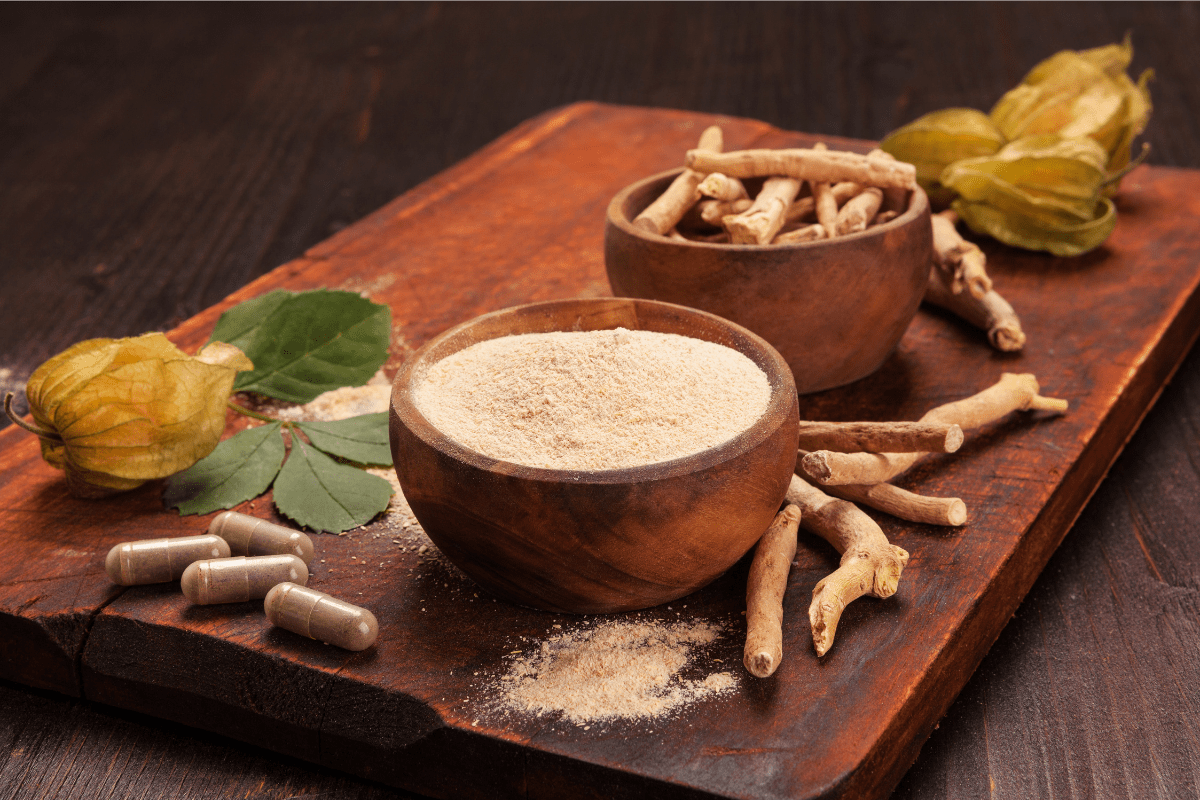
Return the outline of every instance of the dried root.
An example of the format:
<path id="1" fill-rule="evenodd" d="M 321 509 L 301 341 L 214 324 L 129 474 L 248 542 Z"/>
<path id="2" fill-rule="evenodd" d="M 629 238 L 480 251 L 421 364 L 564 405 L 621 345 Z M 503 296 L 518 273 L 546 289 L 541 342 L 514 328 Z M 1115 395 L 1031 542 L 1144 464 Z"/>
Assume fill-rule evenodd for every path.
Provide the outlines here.
<path id="1" fill-rule="evenodd" d="M 950 527 L 962 526 L 967 522 L 968 514 L 966 504 L 959 498 L 944 498 L 919 495 L 888 483 L 879 483 L 866 485 L 826 485 L 822 489 L 834 497 L 858 503 L 879 510 L 910 522 Z"/>
<path id="2" fill-rule="evenodd" d="M 907 551 L 891 544 L 875 522 L 852 503 L 831 497 L 798 476 L 793 476 L 787 494 L 787 501 L 799 507 L 803 528 L 826 540 L 842 554 L 839 568 L 816 584 L 809 611 L 814 647 L 818 656 L 826 654 L 832 645 L 841 615 L 849 603 L 866 594 L 885 599 L 895 593 L 901 574 L 909 559 Z"/>
<path id="3" fill-rule="evenodd" d="M 665 192 L 645 209 L 633 221 L 634 225 L 646 231 L 665 235 L 677 225 L 684 215 L 700 198 L 699 185 L 707 175 L 686 168 L 680 175 L 676 177 Z M 719 126 L 711 126 L 702 133 L 698 145 L 698 152 L 719 151 L 723 148 L 723 133 Z"/>
<path id="4" fill-rule="evenodd" d="M 978 246 L 966 240 L 957 232 L 956 225 L 958 218 L 953 210 L 946 210 L 931 216 L 933 233 L 934 265 L 945 277 L 942 282 L 953 295 L 961 294 L 965 287 L 974 298 L 981 298 L 992 289 L 992 282 L 986 271 L 986 256 Z"/>
<path id="5" fill-rule="evenodd" d="M 876 187 L 869 187 L 845 204 L 838 212 L 835 218 L 835 235 L 842 235 L 858 232 L 866 229 L 875 217 L 882 203 L 883 191 Z"/>
<path id="6" fill-rule="evenodd" d="M 995 289 L 986 271 L 986 256 L 978 246 L 961 238 L 956 229 L 957 215 L 950 209 L 931 216 L 933 228 L 933 263 L 924 299 L 961 317 L 972 325 L 985 330 L 992 346 L 1001 351 L 1014 352 L 1023 348 L 1026 338 L 1014 309 Z"/>
<path id="7" fill-rule="evenodd" d="M 817 221 L 823 228 L 829 238 L 837 236 L 837 224 L 839 203 L 832 193 L 832 184 L 827 181 L 810 180 L 809 185 L 814 204 L 814 209 Z M 827 151 L 827 145 L 819 142 L 813 146 L 813 151 Z"/>
<path id="8" fill-rule="evenodd" d="M 749 672 L 759 678 L 770 677 L 782 661 L 782 603 L 787 584 L 788 574 L 797 549 L 797 530 L 802 514 L 797 506 L 789 504 L 776 517 L 774 521 L 758 542 L 749 573 L 747 589 L 747 633 L 744 651 L 744 664 Z"/>
<path id="9" fill-rule="evenodd" d="M 786 214 L 786 221 L 790 223 L 799 221 L 817 219 L 815 198 L 810 194 L 796 199 Z M 832 197 L 839 207 L 863 191 L 863 185 L 852 182 L 840 182 L 832 185 L 830 189 Z"/>
<path id="10" fill-rule="evenodd" d="M 731 201 L 723 201 L 714 199 L 702 200 L 697 204 L 700 218 L 706 223 L 715 227 L 721 227 L 723 217 L 741 213 L 750 208 L 753 203 L 748 197 Z"/>
<path id="11" fill-rule="evenodd" d="M 731 202 L 736 200 L 749 198 L 748 192 L 740 180 L 728 177 L 720 173 L 711 173 L 705 177 L 698 186 L 700 194 L 720 201 Z"/>
<path id="12" fill-rule="evenodd" d="M 738 215 L 725 217 L 722 221 L 734 244 L 766 244 L 771 242 L 777 232 L 782 228 L 787 210 L 799 191 L 800 181 L 793 178 L 773 177 L 767 179 L 750 208 Z"/>
<path id="13" fill-rule="evenodd" d="M 1014 411 L 1025 410 L 1040 410 L 1062 413 L 1067 409 L 1067 401 L 1039 396 L 1037 379 L 1031 374 L 1004 373 L 996 384 L 971 397 L 932 409 L 921 418 L 922 423 L 956 424 L 965 431 L 990 423 Z M 888 481 L 910 468 L 925 453 L 917 452 L 841 453 L 824 450 L 809 453 L 801 459 L 801 467 L 806 474 L 818 483 L 823 485 L 872 484 Z"/>
<path id="14" fill-rule="evenodd" d="M 799 242 L 815 241 L 827 238 L 829 235 L 826 229 L 818 223 L 809 225 L 786 232 L 778 234 L 773 241 L 774 244 L 801 243 Z"/>
<path id="15" fill-rule="evenodd" d="M 955 452 L 962 444 L 964 437 L 961 427 L 954 423 L 926 422 L 823 422 L 801 421 L 799 447 L 803 450 L 830 450 L 842 453 L 919 452 Z"/>
<path id="16" fill-rule="evenodd" d="M 852 181 L 871 186 L 911 189 L 916 188 L 916 171 L 913 165 L 878 155 L 864 155 L 842 151 L 797 148 L 793 149 L 758 149 L 721 153 L 697 149 L 688 151 L 685 163 L 690 169 L 706 174 L 717 172 L 739 178 L 780 175 L 808 181 L 835 183 L 842 181 Z"/>
<path id="17" fill-rule="evenodd" d="M 996 290 L 990 289 L 979 298 L 966 291 L 955 294 L 946 283 L 947 275 L 935 265 L 931 270 L 924 301 L 952 312 L 972 325 L 985 331 L 992 346 L 1003 352 L 1014 352 L 1022 349 L 1026 340 L 1020 321 L 1013 308 Z"/>
<path id="18" fill-rule="evenodd" d="M 821 143 L 811 149 L 739 151 L 728 162 L 734 171 L 723 169 L 703 159 L 722 155 L 723 139 L 720 129 L 714 126 L 703 133 L 698 149 L 688 151 L 688 165 L 663 194 L 632 221 L 640 229 L 680 240 L 759 245 L 807 242 L 857 232 L 892 219 L 905 209 L 913 183 L 914 168 L 879 150 L 864 156 L 857 153 L 830 151 Z M 752 200 L 740 178 L 763 177 L 763 187 Z M 716 237 L 706 232 L 711 227 L 722 227 L 726 235 Z M 802 183 L 808 182 L 811 193 L 798 198 Z M 771 171 L 771 166 L 780 166 L 782 171 Z"/>

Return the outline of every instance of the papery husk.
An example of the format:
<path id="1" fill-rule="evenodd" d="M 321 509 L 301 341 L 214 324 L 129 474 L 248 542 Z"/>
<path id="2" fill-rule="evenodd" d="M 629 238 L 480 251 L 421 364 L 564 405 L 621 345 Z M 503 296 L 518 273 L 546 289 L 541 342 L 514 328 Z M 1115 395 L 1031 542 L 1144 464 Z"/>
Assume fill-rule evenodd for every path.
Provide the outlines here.
<path id="1" fill-rule="evenodd" d="M 1010 245 L 1049 252 L 1062 256 L 1078 255 L 1103 243 L 1115 225 L 1115 206 L 1101 193 L 1106 179 L 1104 150 L 1095 140 L 1085 137 L 1066 138 L 1053 134 L 1029 136 L 1005 146 L 994 156 L 955 162 L 944 171 L 940 181 L 961 196 L 951 205 L 972 231 L 987 234 Z"/>
<path id="2" fill-rule="evenodd" d="M 991 119 L 1009 141 L 1040 133 L 1057 133 L 1069 138 L 1087 136 L 1097 141 L 1106 151 L 1105 168 L 1112 175 L 1129 163 L 1132 140 L 1145 129 L 1151 110 L 1148 83 L 1153 73 L 1149 70 L 1143 72 L 1136 84 L 1125 74 L 1134 54 L 1129 36 L 1123 42 L 1083 51 L 1063 50 L 1044 60 L 1031 70 L 1021 84 L 1006 93 L 991 110 Z"/>
<path id="3" fill-rule="evenodd" d="M 1075 224 L 1061 223 L 1049 228 L 1035 223 L 1032 218 L 1021 214 L 1005 213 L 996 207 L 980 203 L 971 203 L 961 199 L 954 201 L 952 207 L 973 231 L 989 235 L 1006 244 L 1032 250 L 1042 250 L 1061 257 L 1071 257 L 1081 255 L 1102 245 L 1116 225 L 1116 205 L 1107 197 L 1100 197 L 1098 214 L 1092 219 Z"/>
<path id="4" fill-rule="evenodd" d="M 991 155 L 997 152 L 1005 143 L 1005 138 L 987 114 L 972 108 L 949 108 L 927 114 L 886 135 L 879 147 L 901 161 L 913 164 L 916 168 L 918 182 L 936 206 L 945 206 L 953 197 L 953 193 L 941 185 L 939 178 L 944 169 L 950 164 L 960 160 Z"/>
<path id="5" fill-rule="evenodd" d="M 27 383 L 26 395 L 36 425 L 46 433 L 41 437 L 43 459 L 66 472 L 71 491 L 84 496 L 101 496 L 131 489 L 148 480 L 173 474 L 190 466 L 214 450 L 224 429 L 226 405 L 237 371 L 253 368 L 250 361 L 234 346 L 213 342 L 194 358 L 180 351 L 161 332 L 123 339 L 94 339 L 81 342 L 48 360 L 35 371 Z"/>

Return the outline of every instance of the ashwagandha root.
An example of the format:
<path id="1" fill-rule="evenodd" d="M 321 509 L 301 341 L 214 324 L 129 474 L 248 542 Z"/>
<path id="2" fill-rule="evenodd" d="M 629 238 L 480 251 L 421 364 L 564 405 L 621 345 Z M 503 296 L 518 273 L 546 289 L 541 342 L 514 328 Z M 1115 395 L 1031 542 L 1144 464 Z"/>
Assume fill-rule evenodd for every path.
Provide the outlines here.
<path id="1" fill-rule="evenodd" d="M 800 181 L 794 178 L 782 177 L 772 177 L 767 179 L 750 208 L 740 214 L 725 217 L 722 222 L 729 234 L 732 242 L 736 244 L 769 244 L 783 225 L 787 209 L 795 198 L 800 188 Z"/>
<path id="2" fill-rule="evenodd" d="M 959 449 L 964 439 L 961 427 L 952 423 L 906 422 L 824 422 L 800 421 L 800 450 L 827 450 L 845 453 L 918 452 L 937 452 L 952 453 Z"/>
<path id="3" fill-rule="evenodd" d="M 996 384 L 970 397 L 934 408 L 923 416 L 919 422 L 956 424 L 965 431 L 993 422 L 1014 411 L 1035 410 L 1063 413 L 1068 409 L 1068 401 L 1040 396 L 1038 382 L 1033 374 L 1004 373 Z M 883 483 L 906 471 L 925 454 L 892 452 L 874 453 L 840 453 L 823 450 L 809 453 L 800 459 L 802 471 L 818 483 L 825 485 L 865 484 Z"/>
<path id="4" fill-rule="evenodd" d="M 727 232 L 721 231 L 709 234 L 691 232 L 686 236 L 676 228 L 672 228 L 665 236 L 672 240 L 682 242 L 694 242 L 717 243 L 727 244 L 730 240 Z"/>
<path id="5" fill-rule="evenodd" d="M 817 222 L 806 226 L 789 231 L 777 234 L 772 244 L 786 244 L 820 240 L 830 238 L 826 228 Z"/>
<path id="6" fill-rule="evenodd" d="M 916 188 L 916 171 L 913 165 L 877 155 L 869 156 L 842 151 L 795 148 L 797 149 L 757 149 L 720 153 L 697 149 L 688 151 L 685 163 L 687 167 L 703 174 L 718 172 L 737 178 L 771 175 L 787 176 L 801 180 L 832 183 L 852 181 L 867 185 L 881 187 Z"/>
<path id="7" fill-rule="evenodd" d="M 730 215 L 739 214 L 750 208 L 753 203 L 748 197 L 731 201 L 724 201 L 712 199 L 708 200 L 701 200 L 698 204 L 700 217 L 704 222 L 716 227 L 721 227 L 723 218 Z"/>
<path id="8" fill-rule="evenodd" d="M 953 292 L 948 283 L 950 279 L 946 273 L 935 265 L 931 269 L 926 291 L 923 297 L 924 301 L 952 312 L 973 326 L 985 331 L 989 342 L 994 348 L 1003 352 L 1014 352 L 1022 349 L 1026 341 L 1020 320 L 1012 306 L 993 287 L 980 296 L 976 296 L 969 291 Z"/>
<path id="9" fill-rule="evenodd" d="M 838 236 L 865 230 L 876 215 L 882 203 L 883 197 L 883 191 L 876 187 L 869 187 L 843 205 L 835 217 L 835 231 Z"/>
<path id="10" fill-rule="evenodd" d="M 794 222 L 803 220 L 807 218 L 815 218 L 815 200 L 812 195 L 806 195 L 795 200 L 786 215 L 786 222 Z M 860 184 L 846 181 L 833 184 L 831 188 L 832 196 L 839 206 L 860 193 L 863 188 Z"/>
<path id="11" fill-rule="evenodd" d="M 814 589 L 809 615 L 815 649 L 818 656 L 826 654 L 832 645 L 840 618 L 847 604 L 864 595 L 886 598 L 895 594 L 901 574 L 909 559 L 907 551 L 891 544 L 875 522 L 851 502 L 831 497 L 794 474 L 787 492 L 787 502 L 800 507 L 802 527 L 826 540 L 842 555 L 838 569 L 818 582 Z"/>
<path id="12" fill-rule="evenodd" d="M 783 598 L 785 593 L 789 571 L 797 549 L 797 531 L 802 515 L 797 505 L 788 504 L 777 516 L 757 544 L 747 582 L 747 632 L 744 650 L 744 664 L 749 672 L 759 678 L 766 678 L 773 674 L 781 662 L 783 654 L 782 641 Z"/>
<path id="13" fill-rule="evenodd" d="M 955 228 L 959 217 L 954 211 L 948 209 L 931 216 L 935 268 L 943 274 L 942 283 L 950 293 L 957 295 L 966 290 L 978 300 L 992 289 L 992 282 L 986 271 L 986 256 L 978 246 L 962 237 Z"/>
<path id="14" fill-rule="evenodd" d="M 895 215 L 902 213 L 908 207 L 908 190 L 898 187 L 888 187 L 883 189 L 883 200 L 882 207 L 885 212 L 890 212 Z M 873 149 L 868 153 L 868 157 L 880 157 L 895 160 L 895 156 L 880 149 Z"/>
<path id="15" fill-rule="evenodd" d="M 955 527 L 963 525 L 967 522 L 968 514 L 966 504 L 959 498 L 942 498 L 919 495 L 888 483 L 879 483 L 867 485 L 825 485 L 822 489 L 832 496 L 871 507 L 907 521 L 925 524 Z"/>
<path id="16" fill-rule="evenodd" d="M 825 181 L 809 181 L 810 189 L 814 204 L 814 209 L 817 221 L 825 230 L 828 238 L 837 235 L 837 223 L 839 202 L 832 193 L 832 183 Z M 825 143 L 818 143 L 813 146 L 814 151 L 828 151 Z"/>
<path id="17" fill-rule="evenodd" d="M 707 175 L 686 168 L 670 185 L 664 193 L 633 219 L 633 225 L 646 231 L 659 234 L 665 234 L 677 225 L 689 208 L 695 204 L 700 198 L 698 187 Z M 702 133 L 698 145 L 697 152 L 720 151 L 723 147 L 723 134 L 720 126 L 711 126 Z"/>
<path id="18" fill-rule="evenodd" d="M 726 176 L 720 173 L 710 173 L 699 183 L 698 188 L 701 195 L 722 201 L 730 202 L 749 197 L 747 190 L 740 180 Z"/>

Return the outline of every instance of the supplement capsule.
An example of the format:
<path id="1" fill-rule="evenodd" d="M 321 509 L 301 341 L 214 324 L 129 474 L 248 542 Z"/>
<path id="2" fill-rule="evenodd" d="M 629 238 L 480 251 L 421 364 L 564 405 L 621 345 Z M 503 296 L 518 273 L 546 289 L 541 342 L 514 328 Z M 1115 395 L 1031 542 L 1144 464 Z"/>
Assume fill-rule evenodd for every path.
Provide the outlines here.
<path id="1" fill-rule="evenodd" d="M 314 548 L 311 539 L 303 533 L 265 520 L 231 511 L 226 511 L 214 518 L 210 524 L 209 533 L 221 537 L 229 544 L 232 554 L 236 556 L 250 556 L 280 554 L 292 554 L 302 559 L 307 566 L 314 556 Z"/>
<path id="2" fill-rule="evenodd" d="M 352 651 L 361 651 L 371 646 L 376 640 L 378 633 L 378 622 L 369 610 L 345 602 L 313 589 L 289 583 L 280 583 L 268 592 L 264 601 L 264 610 L 269 621 L 278 627 Z"/>
<path id="3" fill-rule="evenodd" d="M 240 602 L 263 598 L 274 585 L 287 581 L 303 585 L 307 583 L 309 572 L 303 561 L 293 554 L 237 557 L 198 561 L 188 566 L 181 578 L 181 590 L 190 602 L 203 605 Z"/>
<path id="4" fill-rule="evenodd" d="M 229 545 L 220 537 L 209 534 L 192 536 L 126 542 L 115 545 L 109 552 L 105 561 L 105 570 L 114 583 L 127 586 L 166 582 L 179 579 L 191 562 L 203 559 L 224 558 L 230 555 Z"/>

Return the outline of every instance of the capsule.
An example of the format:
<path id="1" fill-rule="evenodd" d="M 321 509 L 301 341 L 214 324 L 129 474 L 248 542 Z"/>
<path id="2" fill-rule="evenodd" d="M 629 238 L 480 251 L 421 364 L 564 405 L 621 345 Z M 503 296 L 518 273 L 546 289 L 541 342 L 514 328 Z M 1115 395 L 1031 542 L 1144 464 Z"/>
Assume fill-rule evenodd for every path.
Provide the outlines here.
<path id="1" fill-rule="evenodd" d="M 308 569 L 302 560 L 293 554 L 222 558 L 195 562 L 186 568 L 181 578 L 181 590 L 190 603 L 203 605 L 240 602 L 263 598 L 273 586 L 286 581 L 306 585 L 309 576 Z"/>
<path id="2" fill-rule="evenodd" d="M 280 583 L 267 593 L 264 603 L 265 614 L 272 624 L 293 632 L 352 651 L 361 651 L 375 643 L 378 633 L 378 622 L 369 610 L 348 603 L 316 590 L 291 583 Z"/>
<path id="3" fill-rule="evenodd" d="M 230 549 L 226 541 L 217 536 L 209 534 L 184 537 L 166 538 L 126 542 L 115 545 L 109 552 L 105 561 L 105 570 L 114 583 L 128 586 L 167 582 L 179 579 L 189 565 L 196 560 L 229 557 Z"/>
<path id="4" fill-rule="evenodd" d="M 303 560 L 306 565 L 310 563 L 315 552 L 311 539 L 303 533 L 265 520 L 231 511 L 224 511 L 210 522 L 209 533 L 223 538 L 229 545 L 233 556 L 251 556 L 281 554 L 292 554 Z"/>

